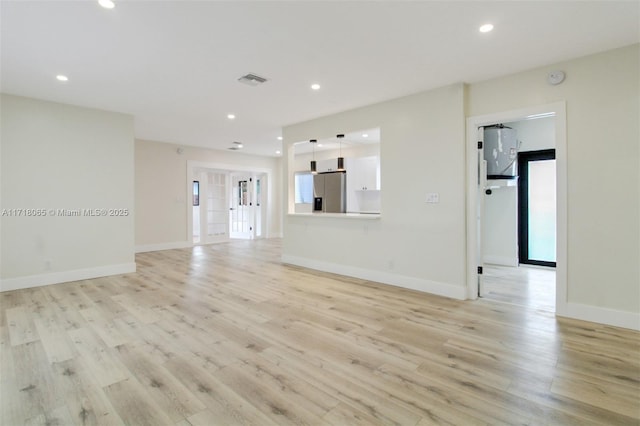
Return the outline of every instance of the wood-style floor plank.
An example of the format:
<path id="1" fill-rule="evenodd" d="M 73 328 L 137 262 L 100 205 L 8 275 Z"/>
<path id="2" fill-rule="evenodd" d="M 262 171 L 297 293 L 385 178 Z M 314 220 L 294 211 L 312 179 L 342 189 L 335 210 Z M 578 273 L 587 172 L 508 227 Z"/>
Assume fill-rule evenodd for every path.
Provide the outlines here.
<path id="1" fill-rule="evenodd" d="M 219 424 L 242 425 L 277 425 L 277 423 L 264 414 L 244 397 L 195 363 L 188 358 L 179 356 L 164 364 L 166 368 L 206 405 Z M 204 417 L 209 417 L 208 412 Z"/>
<path id="2" fill-rule="evenodd" d="M 142 351 L 127 345 L 120 345 L 116 347 L 118 357 L 122 362 L 137 379 L 149 396 L 160 405 L 173 422 L 178 422 L 185 418 L 204 410 L 206 406 L 194 395 L 174 376 Z"/>
<path id="3" fill-rule="evenodd" d="M 640 425 L 640 332 L 556 317 L 548 300 L 527 300 L 517 288 L 524 279 L 529 289 L 539 284 L 551 289 L 549 271 L 489 268 L 484 280 L 486 297 L 477 301 L 458 301 L 348 277 L 284 265 L 280 261 L 281 240 L 242 241 L 136 255 L 137 273 L 0 293 L 0 421 L 2 425 L 220 425 L 439 425 Z"/>
<path id="4" fill-rule="evenodd" d="M 160 401 L 155 400 L 135 378 L 131 377 L 104 387 L 105 393 L 117 411 L 119 415 L 127 425 L 139 425 L 146 426 L 169 425 L 175 423 L 171 418 L 168 411 L 160 404 Z"/>
<path id="5" fill-rule="evenodd" d="M 86 367 L 86 371 L 90 371 L 101 386 L 106 386 L 127 379 L 131 374 L 114 356 L 107 345 L 96 336 L 87 327 L 68 331 L 72 340 L 80 355 L 79 359 Z"/>
<path id="6" fill-rule="evenodd" d="M 11 345 L 16 346 L 26 343 L 33 342 L 39 340 L 39 337 L 31 314 L 26 307 L 20 306 L 6 310 L 6 317 L 9 329 Z"/>
<path id="7" fill-rule="evenodd" d="M 98 382 L 88 369 L 77 357 L 70 360 L 53 364 L 52 367 L 55 379 L 59 383 L 74 423 L 78 425 L 124 425 L 123 421 Z"/>

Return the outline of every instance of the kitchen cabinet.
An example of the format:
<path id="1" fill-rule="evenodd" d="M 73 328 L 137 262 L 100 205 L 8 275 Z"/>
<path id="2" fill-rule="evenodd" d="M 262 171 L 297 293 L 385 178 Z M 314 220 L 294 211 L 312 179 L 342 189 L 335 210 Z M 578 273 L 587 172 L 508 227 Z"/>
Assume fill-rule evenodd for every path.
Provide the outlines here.
<path id="1" fill-rule="evenodd" d="M 365 157 L 346 158 L 345 163 L 347 174 L 347 211 L 361 213 L 379 213 L 380 209 L 380 189 L 379 156 L 369 156 Z"/>
<path id="2" fill-rule="evenodd" d="M 352 176 L 354 180 L 354 189 L 359 190 L 379 190 L 378 168 L 379 169 L 377 156 L 371 156 L 367 157 L 354 158 L 353 164 Z"/>
<path id="3" fill-rule="evenodd" d="M 329 159 L 321 160 L 317 161 L 316 169 L 318 173 L 330 172 L 337 171 L 337 158 L 333 158 Z M 346 164 L 345 167 L 346 169 Z"/>

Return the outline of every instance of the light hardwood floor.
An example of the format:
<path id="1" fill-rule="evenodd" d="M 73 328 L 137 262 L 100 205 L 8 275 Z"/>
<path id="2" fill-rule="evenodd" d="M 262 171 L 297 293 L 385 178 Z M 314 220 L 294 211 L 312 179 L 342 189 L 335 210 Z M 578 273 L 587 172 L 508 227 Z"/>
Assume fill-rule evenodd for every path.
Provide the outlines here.
<path id="1" fill-rule="evenodd" d="M 1 293 L 1 425 L 36 425 L 129 424 L 133 425 L 302 424 L 366 425 L 371 424 L 425 425 L 440 424 L 468 425 L 485 424 L 618 425 L 640 423 L 640 336 L 637 332 L 584 322 L 555 318 L 551 312 L 490 301 L 463 302 L 280 264 L 280 240 L 260 240 L 139 254 L 138 273 Z"/>
<path id="2" fill-rule="evenodd" d="M 513 304 L 551 312 L 555 312 L 556 284 L 555 268 L 544 268 L 522 265 L 518 267 L 511 267 L 485 264 L 484 273 L 481 277 L 481 296 L 489 300 Z"/>

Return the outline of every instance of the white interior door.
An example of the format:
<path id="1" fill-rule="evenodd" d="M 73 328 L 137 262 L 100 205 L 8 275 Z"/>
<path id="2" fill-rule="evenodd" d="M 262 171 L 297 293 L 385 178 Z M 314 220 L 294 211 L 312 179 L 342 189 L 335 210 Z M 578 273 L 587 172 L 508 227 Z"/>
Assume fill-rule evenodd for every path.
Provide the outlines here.
<path id="1" fill-rule="evenodd" d="M 192 242 L 195 244 L 201 244 L 201 216 L 200 212 L 201 208 L 200 191 L 202 176 L 199 174 L 195 173 L 193 177 L 192 186 L 191 185 L 192 191 Z"/>
<path id="2" fill-rule="evenodd" d="M 231 206 L 229 211 L 230 229 L 230 238 L 250 239 L 254 237 L 254 178 L 248 175 L 231 174 Z"/>
<path id="3" fill-rule="evenodd" d="M 229 239 L 228 231 L 229 227 L 228 220 L 229 220 L 227 208 L 228 204 L 227 195 L 227 183 L 228 177 L 226 173 L 222 172 L 208 172 L 207 175 L 205 191 L 206 197 L 206 205 L 205 203 L 206 212 L 203 235 L 205 236 L 204 243 L 210 243 L 219 242 Z"/>
<path id="4" fill-rule="evenodd" d="M 228 172 L 220 171 L 201 169 L 194 174 L 194 178 L 192 184 L 192 195 L 193 213 L 192 218 L 193 244 L 207 244 L 225 241 L 229 239 L 229 221 L 228 208 L 229 202 L 228 195 Z"/>
<path id="5" fill-rule="evenodd" d="M 266 180 L 264 175 L 254 177 L 254 198 L 255 202 L 254 215 L 254 238 L 260 238 L 264 237 L 264 232 L 266 215 L 264 214 L 265 200 L 265 182 Z"/>

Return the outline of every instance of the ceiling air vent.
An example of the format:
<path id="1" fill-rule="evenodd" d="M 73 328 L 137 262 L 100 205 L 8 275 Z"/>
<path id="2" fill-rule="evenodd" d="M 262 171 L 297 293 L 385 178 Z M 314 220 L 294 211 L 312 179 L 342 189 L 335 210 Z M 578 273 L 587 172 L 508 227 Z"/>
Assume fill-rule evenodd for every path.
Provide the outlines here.
<path id="1" fill-rule="evenodd" d="M 267 81 L 267 79 L 254 74 L 249 73 L 239 78 L 238 81 L 245 84 L 252 86 L 256 86 L 263 83 Z"/>

